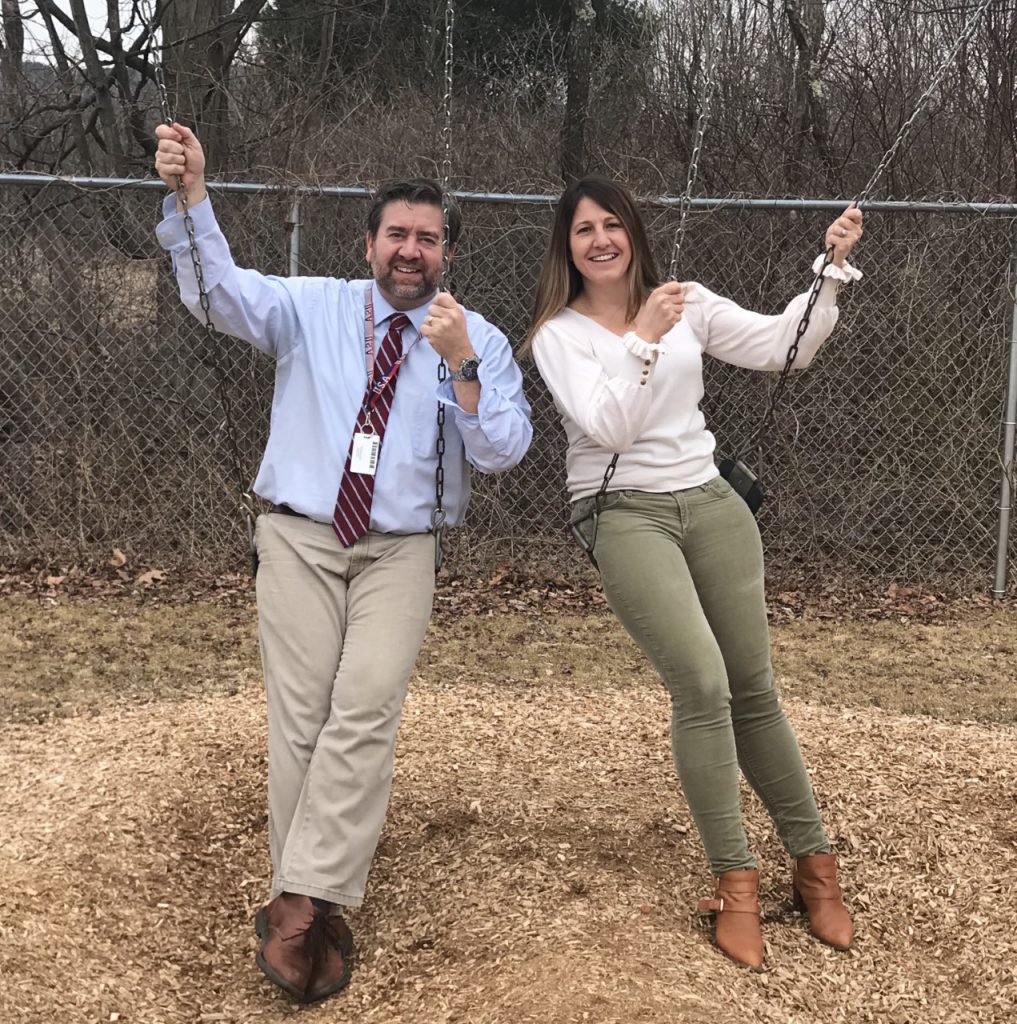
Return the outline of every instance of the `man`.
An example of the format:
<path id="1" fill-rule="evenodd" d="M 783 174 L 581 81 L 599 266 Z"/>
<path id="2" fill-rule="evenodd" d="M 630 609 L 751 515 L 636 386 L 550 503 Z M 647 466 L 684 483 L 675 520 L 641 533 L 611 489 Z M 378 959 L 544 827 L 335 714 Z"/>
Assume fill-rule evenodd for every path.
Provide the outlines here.
<path id="1" fill-rule="evenodd" d="M 533 435 L 520 375 L 505 335 L 437 289 L 442 271 L 443 214 L 441 189 L 431 181 L 398 182 L 379 191 L 369 212 L 365 249 L 374 280 L 271 277 L 235 266 L 205 192 L 203 150 L 191 130 L 176 124 L 158 126 L 157 172 L 172 189 L 184 181 L 214 323 L 219 330 L 245 340 L 277 360 L 270 434 L 254 490 L 274 507 L 257 521 L 259 631 L 268 707 L 270 845 L 273 869 L 272 897 L 255 918 L 261 943 L 257 964 L 272 981 L 302 1003 L 324 999 L 347 984 L 353 939 L 340 910 L 361 904 L 389 798 L 396 734 L 407 685 L 430 615 L 434 582 L 434 541 L 429 531 L 435 501 L 438 402 L 445 406 L 444 502 L 449 526 L 461 521 L 469 495 L 468 463 L 486 473 L 518 465 Z M 173 257 L 182 300 L 195 315 L 203 317 L 179 199 L 169 196 L 156 235 Z M 449 215 L 449 259 L 460 227 L 457 209 Z M 452 373 L 439 387 L 438 373 L 443 358 Z"/>

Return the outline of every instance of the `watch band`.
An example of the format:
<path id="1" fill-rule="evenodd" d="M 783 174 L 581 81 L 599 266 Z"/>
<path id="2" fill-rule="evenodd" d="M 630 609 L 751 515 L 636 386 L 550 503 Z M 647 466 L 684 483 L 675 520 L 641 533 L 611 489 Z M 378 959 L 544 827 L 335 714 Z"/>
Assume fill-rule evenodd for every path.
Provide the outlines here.
<path id="1" fill-rule="evenodd" d="M 453 381 L 466 382 L 478 380 L 478 369 L 481 361 L 479 357 L 475 355 L 464 359 L 457 368 L 451 372 L 451 378 Z"/>

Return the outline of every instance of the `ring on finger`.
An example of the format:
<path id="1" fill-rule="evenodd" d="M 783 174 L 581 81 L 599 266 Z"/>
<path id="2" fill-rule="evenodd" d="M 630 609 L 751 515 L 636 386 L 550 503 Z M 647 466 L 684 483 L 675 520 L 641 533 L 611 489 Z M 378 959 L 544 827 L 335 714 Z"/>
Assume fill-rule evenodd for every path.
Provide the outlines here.
<path id="1" fill-rule="evenodd" d="M 841 237 L 846 237 L 848 234 L 848 230 L 843 227 L 839 229 L 839 233 Z"/>

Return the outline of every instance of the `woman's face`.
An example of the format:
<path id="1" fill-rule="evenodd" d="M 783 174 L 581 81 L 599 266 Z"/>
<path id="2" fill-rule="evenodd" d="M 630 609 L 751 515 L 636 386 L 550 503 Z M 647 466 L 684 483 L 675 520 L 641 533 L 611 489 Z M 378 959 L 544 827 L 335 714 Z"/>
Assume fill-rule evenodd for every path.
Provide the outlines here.
<path id="1" fill-rule="evenodd" d="M 619 218 L 606 210 L 589 197 L 582 197 L 576 208 L 569 234 L 570 253 L 574 264 L 583 279 L 586 289 L 615 285 L 626 280 L 632 257 L 632 248 L 628 234 Z"/>

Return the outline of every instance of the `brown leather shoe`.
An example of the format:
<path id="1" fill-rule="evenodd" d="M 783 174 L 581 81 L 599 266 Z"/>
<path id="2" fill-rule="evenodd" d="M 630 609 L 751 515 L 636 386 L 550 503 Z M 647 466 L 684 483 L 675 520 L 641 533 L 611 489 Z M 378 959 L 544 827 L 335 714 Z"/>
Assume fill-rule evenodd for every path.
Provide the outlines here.
<path id="1" fill-rule="evenodd" d="M 758 869 L 728 871 L 716 879 L 715 898 L 700 900 L 698 906 L 699 913 L 715 913 L 715 942 L 720 949 L 733 960 L 758 972 L 763 970 L 764 950 L 760 922 L 760 910 L 758 900 Z"/>
<path id="2" fill-rule="evenodd" d="M 316 960 L 307 991 L 307 1002 L 316 1002 L 322 1000 L 344 988 L 349 982 L 351 971 L 350 963 L 353 951 L 353 936 L 348 926 L 341 916 L 322 913 L 318 919 L 319 925 L 323 927 L 326 939 L 322 953 Z"/>
<path id="3" fill-rule="evenodd" d="M 838 881 L 836 856 L 832 853 L 813 855 L 796 859 L 793 866 L 792 884 L 794 910 L 808 914 L 811 933 L 825 944 L 842 951 L 851 948 L 853 936 L 852 920 L 844 902 Z"/>
<path id="4" fill-rule="evenodd" d="M 352 954 L 352 934 L 341 917 L 331 918 L 326 911 L 314 906 L 309 897 L 283 892 L 258 912 L 255 918 L 255 929 L 262 942 L 256 958 L 257 965 L 269 979 L 299 1002 L 308 1003 L 319 1001 L 339 991 L 348 983 L 350 975 L 349 960 Z"/>

